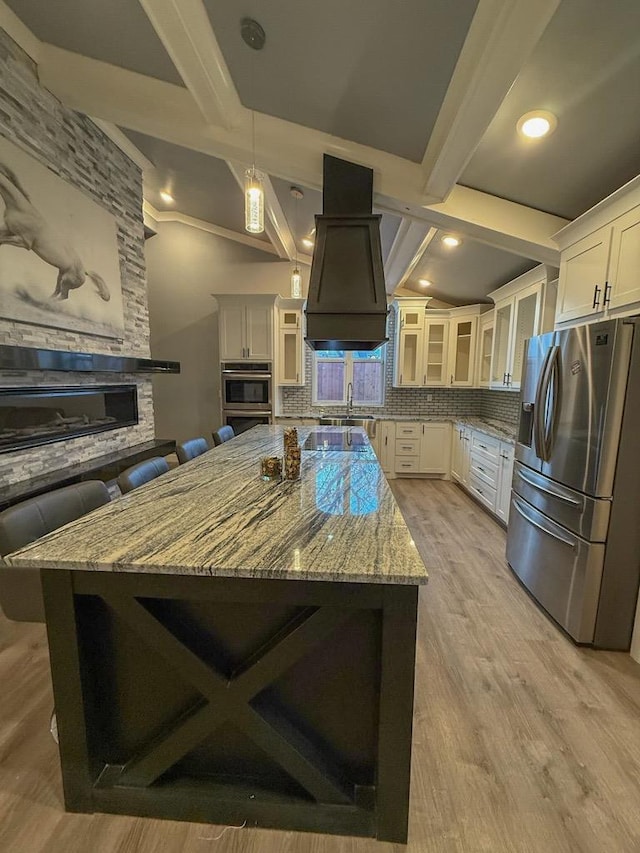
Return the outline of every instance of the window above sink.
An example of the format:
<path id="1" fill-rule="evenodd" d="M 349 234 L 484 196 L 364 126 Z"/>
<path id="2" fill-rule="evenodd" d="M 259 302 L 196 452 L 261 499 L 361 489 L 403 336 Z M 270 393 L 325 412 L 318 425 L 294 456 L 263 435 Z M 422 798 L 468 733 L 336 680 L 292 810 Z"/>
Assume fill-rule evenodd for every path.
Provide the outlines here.
<path id="1" fill-rule="evenodd" d="M 386 344 L 372 351 L 333 351 L 321 350 L 313 353 L 313 379 L 312 384 L 313 406 L 326 406 L 332 404 L 347 405 L 350 382 L 352 387 L 352 405 L 357 406 L 369 406 L 374 407 L 384 405 L 384 390 L 385 354 Z"/>

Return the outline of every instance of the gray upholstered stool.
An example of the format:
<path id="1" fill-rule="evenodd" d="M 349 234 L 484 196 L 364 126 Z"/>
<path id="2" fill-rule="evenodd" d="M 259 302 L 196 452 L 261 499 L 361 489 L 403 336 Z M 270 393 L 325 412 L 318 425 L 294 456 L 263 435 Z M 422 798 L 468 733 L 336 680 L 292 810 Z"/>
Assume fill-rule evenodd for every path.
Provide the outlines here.
<path id="1" fill-rule="evenodd" d="M 231 426 L 226 425 L 222 426 L 216 431 L 213 434 L 214 445 L 218 446 L 225 442 L 230 440 L 235 436 L 235 432 Z"/>
<path id="2" fill-rule="evenodd" d="M 128 468 L 119 475 L 117 482 L 122 493 L 125 494 L 137 488 L 169 471 L 169 465 L 163 457 L 153 457 Z"/>
<path id="3" fill-rule="evenodd" d="M 210 449 L 209 444 L 205 437 L 198 437 L 176 444 L 176 452 L 180 465 L 206 452 Z"/>
<path id="4" fill-rule="evenodd" d="M 109 502 L 111 497 L 103 481 L 87 481 L 78 484 L 58 489 L 16 504 L 0 513 L 0 557 L 9 554 L 97 508 Z M 0 604 L 7 618 L 17 621 L 45 621 L 39 569 L 4 565 L 0 560 Z"/>

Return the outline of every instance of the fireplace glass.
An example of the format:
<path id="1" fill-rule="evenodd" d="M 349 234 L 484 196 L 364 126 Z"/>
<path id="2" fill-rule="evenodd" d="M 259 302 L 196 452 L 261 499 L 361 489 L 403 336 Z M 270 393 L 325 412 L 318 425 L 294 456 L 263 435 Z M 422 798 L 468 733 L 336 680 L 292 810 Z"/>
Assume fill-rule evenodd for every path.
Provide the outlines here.
<path id="1" fill-rule="evenodd" d="M 39 388 L 0 388 L 0 453 L 138 424 L 137 385 L 106 385 Z"/>

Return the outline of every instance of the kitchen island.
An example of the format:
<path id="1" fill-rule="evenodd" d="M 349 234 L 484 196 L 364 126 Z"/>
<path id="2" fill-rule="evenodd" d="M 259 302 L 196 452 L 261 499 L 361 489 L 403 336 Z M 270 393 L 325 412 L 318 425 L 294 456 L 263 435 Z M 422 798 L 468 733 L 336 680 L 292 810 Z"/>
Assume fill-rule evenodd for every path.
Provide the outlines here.
<path id="1" fill-rule="evenodd" d="M 303 451 L 300 481 L 264 483 L 259 476 L 259 458 L 282 453 L 282 428 L 261 425 L 8 557 L 8 563 L 41 568 L 59 736 L 65 804 L 69 811 L 119 813 L 195 821 L 367 836 L 403 843 L 407 836 L 418 585 L 426 583 L 427 573 L 371 448 L 350 439 L 363 431 L 320 428 L 299 429 L 300 441 L 321 430 L 316 451 Z M 343 450 L 331 450 L 330 434 L 341 433 Z"/>

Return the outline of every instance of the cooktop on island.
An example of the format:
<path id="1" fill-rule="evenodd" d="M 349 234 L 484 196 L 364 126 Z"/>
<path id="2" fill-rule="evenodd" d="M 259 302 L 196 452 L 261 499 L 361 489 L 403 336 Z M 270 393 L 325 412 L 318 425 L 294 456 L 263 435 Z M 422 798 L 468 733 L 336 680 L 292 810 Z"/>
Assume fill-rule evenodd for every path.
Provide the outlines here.
<path id="1" fill-rule="evenodd" d="M 331 451 L 354 452 L 366 452 L 368 446 L 366 438 L 362 433 L 349 430 L 341 431 L 326 430 L 318 429 L 311 432 L 304 443 L 302 449 L 308 451 Z"/>

